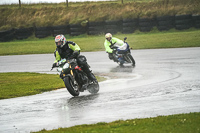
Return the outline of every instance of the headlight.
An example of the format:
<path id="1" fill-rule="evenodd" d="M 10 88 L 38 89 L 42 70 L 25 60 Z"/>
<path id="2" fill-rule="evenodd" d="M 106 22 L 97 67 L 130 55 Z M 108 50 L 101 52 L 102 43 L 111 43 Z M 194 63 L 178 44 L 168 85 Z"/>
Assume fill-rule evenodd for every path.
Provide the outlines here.
<path id="1" fill-rule="evenodd" d="M 68 63 L 64 63 L 66 64 L 63 66 L 63 69 L 65 69 L 69 68 L 69 64 Z"/>
<path id="2" fill-rule="evenodd" d="M 60 72 L 62 71 L 62 68 L 57 68 L 57 71 Z"/>

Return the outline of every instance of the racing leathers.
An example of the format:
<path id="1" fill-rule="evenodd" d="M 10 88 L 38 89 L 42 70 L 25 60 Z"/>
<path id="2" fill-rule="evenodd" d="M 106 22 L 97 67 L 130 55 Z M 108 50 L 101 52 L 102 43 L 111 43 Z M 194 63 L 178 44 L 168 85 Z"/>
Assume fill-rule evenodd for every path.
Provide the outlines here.
<path id="1" fill-rule="evenodd" d="M 117 47 L 118 54 L 119 53 L 122 51 L 127 49 L 128 45 L 121 40 L 117 38 L 114 37 L 113 36 L 109 42 L 107 39 L 105 39 L 104 46 L 107 53 L 108 53 L 109 59 L 113 60 L 114 59 L 116 58 L 113 58 L 113 53 L 112 55 L 113 52 L 113 48 L 112 50 L 113 45 L 115 47 Z"/>
<path id="2" fill-rule="evenodd" d="M 86 61 L 86 57 L 82 55 L 80 55 L 80 50 L 81 50 L 79 46 L 75 43 L 71 41 L 66 41 L 66 43 L 62 48 L 58 47 L 56 49 L 54 53 L 55 59 L 54 64 L 58 63 L 58 61 L 61 61 L 59 60 L 66 58 L 64 59 L 76 58 L 77 60 L 78 65 L 82 67 L 82 69 L 87 75 L 89 79 L 93 81 L 94 80 L 96 79 L 91 72 L 89 68 L 89 66 Z M 83 60 L 79 60 L 79 58 L 77 57 L 82 56 L 80 57 L 85 58 L 84 62 Z"/>

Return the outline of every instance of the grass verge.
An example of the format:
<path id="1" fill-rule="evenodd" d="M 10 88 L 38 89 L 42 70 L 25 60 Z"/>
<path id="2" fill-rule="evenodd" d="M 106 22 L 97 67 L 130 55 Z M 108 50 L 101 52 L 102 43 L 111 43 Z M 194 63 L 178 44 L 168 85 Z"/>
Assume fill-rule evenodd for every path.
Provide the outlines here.
<path id="1" fill-rule="evenodd" d="M 164 32 L 160 32 L 156 30 L 149 33 L 145 33 L 137 31 L 135 33 L 131 34 L 123 34 L 119 33 L 113 36 L 120 38 L 121 39 L 123 39 L 125 36 L 129 38 L 127 40 L 130 46 L 134 49 L 141 49 L 162 48 L 169 48 L 190 47 L 200 47 L 200 30 L 195 29 L 191 29 L 180 31 L 179 31 L 172 29 L 172 30 Z M 0 55 L 12 55 L 33 54 L 38 54 L 53 53 L 55 49 L 54 37 L 49 37 L 42 39 L 38 39 L 33 37 L 28 39 L 22 40 L 17 40 L 9 42 L 0 42 Z M 103 44 L 104 42 L 104 34 L 100 35 L 91 36 L 87 35 L 82 35 L 74 37 L 73 37 L 66 35 L 67 40 L 73 41 L 77 43 L 81 48 L 82 53 L 83 52 L 90 51 L 104 51 L 105 49 Z"/>
<path id="2" fill-rule="evenodd" d="M 200 0 L 123 0 L 123 5 L 121 2 L 122 0 L 116 0 L 118 1 L 88 2 L 70 2 L 67 8 L 65 2 L 57 4 L 50 3 L 30 4 L 22 4 L 22 7 L 20 9 L 18 4 L 6 5 L 0 5 L 0 30 L 4 30 L 14 28 L 35 27 L 53 26 L 58 25 L 79 24 L 87 20 L 87 21 L 91 22 L 109 20 L 120 20 L 126 18 L 154 18 L 158 16 L 170 15 L 191 14 L 200 14 Z"/>
<path id="3" fill-rule="evenodd" d="M 21 73 L 0 73 L 0 99 L 4 99 L 18 97 L 24 96 L 33 95 L 48 91 L 54 90 L 65 87 L 63 82 L 59 77 L 59 75 L 51 74 L 46 74 L 32 73 L 25 72 Z M 97 77 L 97 81 L 101 81 L 105 79 L 102 77 Z"/>
<path id="4" fill-rule="evenodd" d="M 61 128 L 53 130 L 48 130 L 50 131 L 44 130 L 34 133 L 199 133 L 200 131 L 200 113 L 190 113 L 188 114 L 183 114 L 164 116 L 160 116 L 152 118 L 138 119 L 124 120 L 120 120 L 109 123 L 102 122 L 95 124 L 85 125 L 87 124 L 75 126 L 67 128 Z"/>

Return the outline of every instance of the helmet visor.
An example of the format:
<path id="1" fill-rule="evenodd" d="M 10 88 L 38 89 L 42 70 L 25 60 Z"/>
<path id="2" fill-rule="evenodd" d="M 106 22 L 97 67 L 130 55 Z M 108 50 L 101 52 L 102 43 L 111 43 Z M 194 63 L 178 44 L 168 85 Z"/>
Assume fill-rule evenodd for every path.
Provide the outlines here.
<path id="1" fill-rule="evenodd" d="M 105 38 L 109 41 L 111 40 L 111 37 L 109 37 Z"/>
<path id="2" fill-rule="evenodd" d="M 62 41 L 58 41 L 57 43 L 56 41 L 56 46 L 60 46 L 59 47 L 63 45 L 63 42 Z"/>

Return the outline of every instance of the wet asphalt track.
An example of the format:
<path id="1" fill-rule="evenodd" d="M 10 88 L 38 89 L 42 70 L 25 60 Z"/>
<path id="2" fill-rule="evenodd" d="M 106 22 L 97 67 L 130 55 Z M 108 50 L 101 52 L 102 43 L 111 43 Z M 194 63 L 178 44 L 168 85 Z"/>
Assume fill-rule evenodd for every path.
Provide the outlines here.
<path id="1" fill-rule="evenodd" d="M 179 48 L 177 49 L 163 49 L 141 50 L 133 50 L 132 54 L 136 61 L 136 65 L 135 69 L 126 64 L 124 68 L 119 68 L 116 63 L 109 60 L 105 52 L 83 52 L 82 54 L 86 56 L 91 67 L 94 73 L 97 75 L 108 77 L 108 80 L 100 83 L 100 89 L 99 93 L 95 95 L 91 95 L 87 92 L 81 93 L 79 97 L 72 97 L 65 88 L 58 90 L 37 95 L 3 100 L 0 100 L 0 133 L 24 132 L 37 131 L 44 129 L 48 129 L 48 130 L 61 127 L 68 127 L 81 124 L 88 124 L 100 122 L 109 122 L 121 119 L 127 119 L 153 117 L 161 115 L 167 115 L 194 112 L 200 112 L 200 48 Z M 40 55 L 3 56 L 0 56 L 0 72 L 32 72 L 53 73 L 57 73 L 56 70 L 49 71 L 54 60 L 53 54 L 42 54 Z"/>

